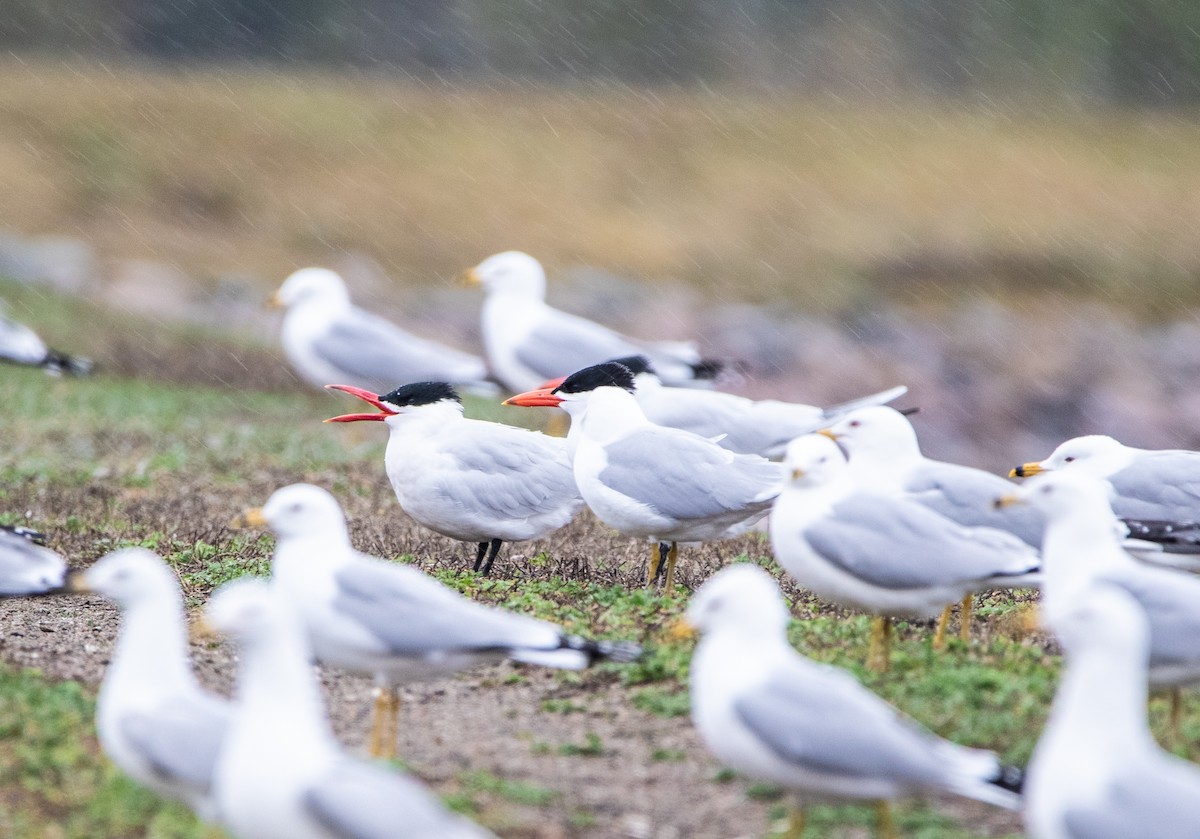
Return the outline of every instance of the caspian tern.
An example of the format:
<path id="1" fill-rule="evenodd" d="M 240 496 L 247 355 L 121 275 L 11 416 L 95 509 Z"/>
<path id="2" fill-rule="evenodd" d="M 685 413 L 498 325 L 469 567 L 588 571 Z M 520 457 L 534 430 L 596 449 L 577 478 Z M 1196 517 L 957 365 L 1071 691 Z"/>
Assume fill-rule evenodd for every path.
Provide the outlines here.
<path id="1" fill-rule="evenodd" d="M 451 811 L 417 781 L 382 766 L 352 758 L 342 750 L 331 729 L 310 663 L 311 651 L 299 622 L 288 605 L 261 580 L 244 579 L 229 582 L 213 595 L 204 613 L 210 627 L 235 636 L 240 654 L 236 702 L 227 740 L 217 763 L 214 788 L 223 823 L 237 839 L 479 839 L 493 835 Z"/>
<path id="2" fill-rule="evenodd" d="M 270 299 L 273 305 L 287 308 L 281 335 L 284 351 L 295 370 L 308 383 L 320 387 L 331 381 L 348 381 L 362 387 L 388 387 L 399 381 L 444 380 L 484 393 L 496 393 L 496 386 L 487 380 L 487 368 L 481 358 L 436 342 L 414 336 L 387 320 L 353 305 L 343 279 L 333 271 L 321 268 L 304 268 L 290 275 Z"/>
<path id="3" fill-rule="evenodd" d="M 4 306 L 0 300 L 0 361 L 26 366 L 35 366 L 52 375 L 86 376 L 92 372 L 93 362 L 88 359 L 71 355 L 49 348 L 31 328 L 12 319 L 5 313 Z"/>
<path id="4" fill-rule="evenodd" d="M 347 384 L 326 386 L 360 398 L 377 408 L 379 412 L 336 416 L 325 422 L 383 421 L 390 429 L 385 456 L 385 468 L 401 508 L 420 524 L 445 536 L 478 544 L 474 570 L 488 575 L 502 543 L 540 538 L 568 524 L 583 505 L 573 477 L 564 440 L 503 424 L 464 418 L 461 397 L 445 382 L 421 382 L 402 386 L 382 396 Z"/>
<path id="5" fill-rule="evenodd" d="M 731 538 L 750 530 L 770 507 L 783 484 L 783 467 L 755 455 L 737 454 L 691 432 L 659 426 L 648 420 L 635 399 L 633 373 L 621 364 L 608 362 L 576 372 L 555 387 L 526 392 L 509 399 L 505 404 L 564 408 L 572 418 L 573 468 L 578 489 L 593 512 L 603 521 L 625 535 L 652 538 L 657 544 L 649 564 L 648 585 L 656 580 L 665 566 L 665 591 L 672 590 L 679 542 L 699 542 Z"/>
<path id="6" fill-rule="evenodd" d="M 531 390 L 545 380 L 622 356 L 647 354 L 664 381 L 673 385 L 694 384 L 713 378 L 721 369 L 722 363 L 702 359 L 693 344 L 686 342 L 646 342 L 630 338 L 594 322 L 550 307 L 545 302 L 545 273 L 538 260 L 524 253 L 512 251 L 491 256 L 465 274 L 467 281 L 482 286 L 487 295 L 482 312 L 483 339 L 491 370 L 505 386 L 516 392 Z"/>
<path id="7" fill-rule="evenodd" d="M 212 775 L 231 719 L 231 703 L 200 688 L 189 666 L 184 608 L 175 572 L 155 554 L 145 549 L 131 548 L 109 553 L 83 572 L 74 572 L 69 587 L 76 592 L 96 592 L 116 602 L 123 612 L 116 647 L 101 685 L 96 706 L 96 729 L 104 753 L 127 774 L 156 793 L 187 803 L 204 821 L 217 821 Z"/>
<path id="8" fill-rule="evenodd" d="M 690 665 L 692 720 L 705 743 L 723 764 L 743 774 L 794 790 L 799 800 L 789 835 L 800 835 L 806 800 L 880 800 L 932 792 L 950 792 L 1010 809 L 1018 809 L 1020 771 L 1003 767 L 993 752 L 965 747 L 938 737 L 908 719 L 843 670 L 816 663 L 794 651 L 786 637 L 790 615 L 772 577 L 752 564 L 738 564 L 717 572 L 699 588 L 686 610 L 686 624 L 702 633 Z M 879 814 L 885 825 L 886 809 Z"/>
<path id="9" fill-rule="evenodd" d="M 272 584 L 295 609 L 306 630 L 318 661 L 374 676 L 380 689 L 372 735 L 372 751 L 377 754 L 394 750 L 398 700 L 395 689 L 398 684 L 449 674 L 478 664 L 512 660 L 556 668 L 580 669 L 598 660 L 631 661 L 641 653 L 637 645 L 594 641 L 568 634 L 558 625 L 476 603 L 462 596 L 417 569 L 377 559 L 352 548 L 342 510 L 330 492 L 311 485 L 299 484 L 277 490 L 261 509 L 248 510 L 235 520 L 235 526 L 268 526 L 278 538 L 272 561 Z"/>
<path id="10" fill-rule="evenodd" d="M 827 408 L 772 400 L 754 400 L 721 391 L 672 387 L 664 384 L 645 355 L 610 359 L 627 367 L 635 374 L 635 398 L 648 419 L 658 425 L 686 430 L 715 441 L 723 448 L 739 453 L 754 454 L 773 459 L 781 457 L 788 442 L 797 437 L 829 425 L 848 413 L 864 406 L 883 404 L 898 398 L 907 392 L 907 387 L 899 386 Z M 540 387 L 554 388 L 566 378 L 545 381 Z"/>
<path id="11" fill-rule="evenodd" d="M 1049 623 L 1064 648 L 1066 665 L 1044 729 L 1032 755 L 1025 782 L 1025 827 L 1031 839 L 1109 839 L 1113 837 L 1192 837 L 1200 820 L 1200 768 L 1158 748 L 1146 718 L 1147 687 L 1146 683 L 1147 649 L 1151 632 L 1143 610 L 1135 600 L 1119 588 L 1101 583 L 1082 590 L 1067 610 Z"/>
<path id="12" fill-rule="evenodd" d="M 908 616 L 929 617 L 978 590 L 1036 585 L 1039 562 L 1037 551 L 1012 534 L 1002 530 L 964 527 L 915 501 L 890 494 L 859 490 L 850 476 L 848 465 L 836 442 L 815 433 L 789 443 L 784 461 L 792 478 L 777 499 L 770 520 L 771 543 L 776 560 L 798 582 L 825 600 L 876 614 L 868 665 L 873 669 L 887 669 L 891 617 Z M 963 611 L 963 638 L 969 638 L 969 611 Z"/>

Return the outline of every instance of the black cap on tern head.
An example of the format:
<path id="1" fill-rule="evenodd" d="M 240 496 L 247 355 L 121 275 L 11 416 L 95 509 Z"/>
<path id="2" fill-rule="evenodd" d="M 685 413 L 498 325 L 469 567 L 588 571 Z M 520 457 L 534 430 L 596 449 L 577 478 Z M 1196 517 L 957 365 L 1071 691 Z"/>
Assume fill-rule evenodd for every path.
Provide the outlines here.
<path id="1" fill-rule="evenodd" d="M 629 369 L 635 376 L 644 373 L 648 373 L 652 375 L 657 375 L 648 358 L 643 355 L 633 355 L 620 358 L 612 359 L 611 362 L 623 365 Z"/>
<path id="2" fill-rule="evenodd" d="M 419 382 L 401 386 L 386 394 L 379 397 L 380 401 L 396 407 L 410 407 L 433 404 L 441 401 L 452 400 L 461 404 L 461 397 L 449 383 L 443 382 Z"/>
<path id="3" fill-rule="evenodd" d="M 567 377 L 553 392 L 558 393 L 584 393 L 606 386 L 619 387 L 631 393 L 635 390 L 634 376 L 630 369 L 621 363 L 610 361 L 580 370 Z"/>

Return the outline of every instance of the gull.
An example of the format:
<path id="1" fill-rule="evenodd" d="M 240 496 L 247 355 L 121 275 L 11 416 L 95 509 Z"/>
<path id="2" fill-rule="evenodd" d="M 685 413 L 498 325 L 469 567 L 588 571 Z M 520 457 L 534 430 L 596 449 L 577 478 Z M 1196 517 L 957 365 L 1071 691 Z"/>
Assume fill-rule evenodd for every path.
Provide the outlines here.
<path id="1" fill-rule="evenodd" d="M 1038 552 L 1008 532 L 989 528 L 967 528 L 914 501 L 889 494 L 857 489 L 838 444 L 824 436 L 813 433 L 790 443 L 784 460 L 792 478 L 776 500 L 770 521 L 770 538 L 776 560 L 797 581 L 823 599 L 876 614 L 868 666 L 874 669 L 887 669 L 891 618 L 903 616 L 932 617 L 948 605 L 979 589 L 1024 587 L 1037 584 Z M 963 640 L 969 638 L 968 614 L 963 619 Z"/>
<path id="2" fill-rule="evenodd" d="M 739 772 L 783 786 L 796 794 L 800 810 L 794 817 L 791 835 L 800 834 L 803 806 L 826 800 L 879 800 L 880 832 L 892 836 L 886 805 L 887 799 L 933 792 L 950 792 L 1010 809 L 1019 807 L 1020 772 L 1002 766 L 994 753 L 962 746 L 935 736 L 901 714 L 841 669 L 818 664 L 797 653 L 786 640 L 789 613 L 772 576 L 754 565 L 739 564 L 718 572 L 700 587 L 688 606 L 685 621 L 702 634 L 690 666 L 690 693 L 693 722 L 709 749 L 725 764 Z"/>
<path id="3" fill-rule="evenodd" d="M 545 380 L 618 357 L 645 353 L 664 380 L 671 384 L 696 384 L 719 373 L 722 364 L 702 359 L 691 342 L 643 342 L 625 336 L 592 321 L 554 309 L 544 302 L 546 281 L 543 268 L 536 259 L 522 252 L 511 251 L 493 255 L 465 274 L 467 282 L 482 286 L 487 296 L 482 311 L 483 340 L 490 367 L 499 380 L 513 392 L 529 391 Z"/>
<path id="4" fill-rule="evenodd" d="M 55 552 L 42 546 L 36 537 L 41 535 L 24 528 L 0 529 L 0 596 L 23 596 L 54 593 L 63 590 L 67 568 L 65 560 Z"/>
<path id="5" fill-rule="evenodd" d="M 652 585 L 665 566 L 665 592 L 672 591 L 679 542 L 701 542 L 735 537 L 753 528 L 766 512 L 782 486 L 783 474 L 780 465 L 757 456 L 732 453 L 714 442 L 687 431 L 659 426 L 648 420 L 635 399 L 633 373 L 621 364 L 609 362 L 575 372 L 554 388 L 531 391 L 513 397 L 504 404 L 525 406 L 562 407 L 571 416 L 572 462 L 576 484 L 590 509 L 605 523 L 627 536 L 649 537 L 654 541 L 647 582 Z"/>
<path id="6" fill-rule="evenodd" d="M 1125 552 L 1111 525 L 1114 519 L 1105 482 L 1093 476 L 1065 471 L 1037 478 L 997 501 L 1000 505 L 1024 502 L 1039 508 L 1048 519 L 1043 551 L 1043 584 L 1041 609 L 1052 626 L 1061 611 L 1071 608 L 1079 591 L 1099 582 L 1120 586 L 1136 599 L 1146 613 L 1150 624 L 1149 678 L 1152 685 L 1172 689 L 1172 722 L 1178 722 L 1179 706 L 1178 687 L 1200 680 L 1200 580 L 1190 575 L 1137 562 Z"/>
<path id="7" fill-rule="evenodd" d="M 464 418 L 461 397 L 445 382 L 421 382 L 402 386 L 382 396 L 347 384 L 328 387 L 356 396 L 375 407 L 378 412 L 340 415 L 326 422 L 383 421 L 389 430 L 384 467 L 402 510 L 423 526 L 448 537 L 478 544 L 474 570 L 487 576 L 503 543 L 541 538 L 569 523 L 583 504 L 576 486 L 563 439 L 498 423 Z"/>
<path id="8" fill-rule="evenodd" d="M 787 443 L 797 437 L 827 426 L 849 412 L 865 406 L 889 402 L 907 393 L 907 387 L 899 386 L 827 408 L 811 405 L 770 400 L 755 400 L 715 390 L 689 389 L 667 386 L 659 377 L 649 359 L 643 355 L 634 355 L 611 360 L 627 367 L 634 375 L 636 400 L 648 419 L 658 425 L 685 430 L 713 440 L 723 448 L 739 453 L 754 454 L 773 459 L 782 456 Z M 552 389 L 563 382 L 563 378 L 542 383 Z"/>
<path id="9" fill-rule="evenodd" d="M 343 280 L 333 271 L 321 268 L 304 268 L 290 275 L 270 299 L 273 305 L 287 308 L 281 334 L 284 351 L 296 372 L 309 383 L 319 388 L 331 381 L 349 381 L 364 387 L 389 387 L 398 382 L 434 379 L 451 381 L 481 393 L 495 393 L 496 387 L 487 380 L 486 364 L 478 357 L 436 342 L 414 336 L 387 320 L 353 305 Z"/>
<path id="10" fill-rule="evenodd" d="M 1045 617 L 1064 648 L 1066 666 L 1043 732 L 1033 752 L 1026 779 L 1025 826 L 1032 839 L 1123 839 L 1130 836 L 1151 839 L 1192 839 L 1200 826 L 1200 768 L 1162 751 L 1154 741 L 1146 721 L 1146 674 L 1152 630 L 1141 605 L 1122 588 L 1101 582 L 1082 587 L 1063 610 Z"/>
<path id="11" fill-rule="evenodd" d="M 235 636 L 240 652 L 237 699 L 227 738 L 216 767 L 214 789 L 225 825 L 236 839 L 467 839 L 482 839 L 493 834 L 449 811 L 418 782 L 382 767 L 346 756 L 334 738 L 309 661 L 310 651 L 299 620 L 286 603 L 261 580 L 246 579 L 229 582 L 212 596 L 204 615 L 211 628 Z"/>
<path id="12" fill-rule="evenodd" d="M 1184 450 L 1148 450 L 1129 447 L 1108 436 L 1090 435 L 1069 440 L 1061 444 L 1043 461 L 1026 463 L 1012 470 L 1010 477 L 1028 477 L 1044 472 L 1059 471 L 1088 474 L 1107 481 L 1113 489 L 1112 510 L 1121 518 L 1139 520 L 1195 521 L 1200 515 L 1200 452 Z"/>
<path id="13" fill-rule="evenodd" d="M 555 624 L 472 602 L 415 568 L 382 561 L 352 548 L 343 512 L 332 494 L 313 485 L 295 484 L 276 491 L 261 509 L 248 510 L 235 520 L 235 525 L 269 527 L 278 538 L 272 561 L 272 584 L 295 610 L 307 633 L 316 658 L 322 663 L 374 676 L 378 687 L 370 751 L 378 755 L 392 752 L 395 746 L 395 721 L 399 710 L 396 686 L 402 683 L 450 674 L 471 666 L 508 660 L 566 669 L 580 669 L 601 660 L 632 661 L 641 654 L 637 645 L 588 640 L 565 632 Z"/>
<path id="14" fill-rule="evenodd" d="M 96 592 L 116 602 L 123 612 L 117 643 L 97 697 L 96 724 L 98 737 L 105 754 L 127 774 L 156 793 L 187 803 L 204 821 L 217 821 L 218 809 L 213 794 L 213 771 L 232 716 L 228 702 L 201 689 L 188 664 L 184 607 L 175 574 L 154 552 L 134 547 L 109 553 L 85 571 L 73 573 L 69 584 L 75 592 Z"/>
<path id="15" fill-rule="evenodd" d="M 0 361 L 19 365 L 39 367 L 49 374 L 57 376 L 64 373 L 74 376 L 86 376 L 92 372 L 93 362 L 88 359 L 71 355 L 49 348 L 31 328 L 7 316 L 2 300 L 0 302 Z"/>

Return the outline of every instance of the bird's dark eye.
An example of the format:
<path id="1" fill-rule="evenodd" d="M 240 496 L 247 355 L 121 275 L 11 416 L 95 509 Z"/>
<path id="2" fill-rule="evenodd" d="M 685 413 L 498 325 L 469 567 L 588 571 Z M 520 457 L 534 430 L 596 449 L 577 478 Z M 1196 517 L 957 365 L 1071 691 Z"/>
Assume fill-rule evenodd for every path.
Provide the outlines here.
<path id="1" fill-rule="evenodd" d="M 1064 462 L 1068 463 L 1073 462 L 1076 458 L 1073 456 L 1069 456 L 1064 459 Z"/>
<path id="2" fill-rule="evenodd" d="M 857 420 L 854 420 L 849 423 L 850 427 L 856 428 L 861 426 L 861 421 Z"/>
<path id="3" fill-rule="evenodd" d="M 301 513 L 303 509 L 301 503 L 294 503 L 289 507 L 289 511 L 293 513 Z"/>

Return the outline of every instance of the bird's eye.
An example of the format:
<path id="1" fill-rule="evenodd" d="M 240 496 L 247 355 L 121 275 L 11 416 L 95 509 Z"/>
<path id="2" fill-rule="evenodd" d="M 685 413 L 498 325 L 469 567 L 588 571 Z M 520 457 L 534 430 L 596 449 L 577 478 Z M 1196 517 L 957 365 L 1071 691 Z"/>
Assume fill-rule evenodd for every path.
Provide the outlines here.
<path id="1" fill-rule="evenodd" d="M 1064 462 L 1068 463 L 1073 462 L 1076 458 L 1073 456 L 1069 456 L 1064 459 Z"/>
<path id="2" fill-rule="evenodd" d="M 289 507 L 289 511 L 293 513 L 301 513 L 303 509 L 301 503 L 294 503 Z"/>
<path id="3" fill-rule="evenodd" d="M 861 426 L 861 421 L 857 420 L 854 420 L 849 423 L 850 428 L 851 427 L 856 428 Z"/>

